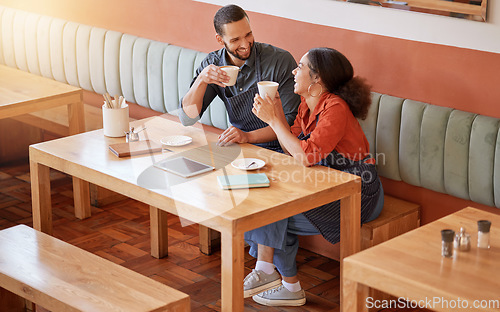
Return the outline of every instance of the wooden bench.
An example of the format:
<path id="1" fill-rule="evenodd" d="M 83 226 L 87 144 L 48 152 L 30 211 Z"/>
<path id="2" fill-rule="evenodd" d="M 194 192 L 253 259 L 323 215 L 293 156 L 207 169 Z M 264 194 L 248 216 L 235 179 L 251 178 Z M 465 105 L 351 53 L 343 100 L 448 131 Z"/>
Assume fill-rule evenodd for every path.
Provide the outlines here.
<path id="1" fill-rule="evenodd" d="M 413 203 L 390 196 L 386 195 L 384 197 L 384 206 L 382 211 L 378 218 L 370 222 L 363 224 L 361 228 L 361 249 L 363 250 L 388 240 L 399 235 L 407 232 L 420 226 L 420 205 Z"/>
<path id="2" fill-rule="evenodd" d="M 24 311 L 24 303 L 21 297 L 52 311 L 87 311 L 91 312 L 128 311 L 132 312 L 161 311 L 190 311 L 190 300 L 188 295 L 86 251 L 24 225 L 19 225 L 0 231 L 0 310 L 13 312 Z"/>
<path id="3" fill-rule="evenodd" d="M 420 206 L 416 204 L 387 195 L 384 195 L 384 207 L 381 213 L 377 219 L 362 225 L 361 230 L 361 250 L 365 249 L 416 228 L 420 226 Z M 316 235 L 312 236 L 299 236 L 300 244 L 301 247 L 332 259 L 340 261 L 339 244 L 332 245 L 325 240 L 321 235 Z"/>

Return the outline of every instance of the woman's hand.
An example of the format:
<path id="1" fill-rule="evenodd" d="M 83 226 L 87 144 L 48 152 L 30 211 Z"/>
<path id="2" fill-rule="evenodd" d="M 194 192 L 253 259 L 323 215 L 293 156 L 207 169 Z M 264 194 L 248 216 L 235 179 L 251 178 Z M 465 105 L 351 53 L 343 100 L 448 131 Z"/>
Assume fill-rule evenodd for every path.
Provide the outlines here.
<path id="1" fill-rule="evenodd" d="M 252 111 L 258 118 L 270 125 L 274 121 L 279 119 L 281 115 L 285 115 L 284 114 L 281 101 L 278 91 L 274 100 L 274 102 L 267 94 L 265 100 L 258 94 L 255 95 L 254 100 Z"/>

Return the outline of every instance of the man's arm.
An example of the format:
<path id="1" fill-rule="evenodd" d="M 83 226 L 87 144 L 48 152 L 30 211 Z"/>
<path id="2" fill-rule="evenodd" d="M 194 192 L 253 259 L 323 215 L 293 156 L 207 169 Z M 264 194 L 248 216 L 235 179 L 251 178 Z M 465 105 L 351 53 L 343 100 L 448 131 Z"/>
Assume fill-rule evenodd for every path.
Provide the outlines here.
<path id="1" fill-rule="evenodd" d="M 215 84 L 225 88 L 224 82 L 229 82 L 229 77 L 226 72 L 222 70 L 215 65 L 211 64 L 204 68 L 194 81 L 189 90 L 182 100 L 182 107 L 187 116 L 191 118 L 195 118 L 200 115 L 202 109 L 203 101 L 204 96 L 206 91 L 209 84 Z"/>
<path id="2" fill-rule="evenodd" d="M 211 84 L 215 84 L 224 87 L 223 82 L 227 82 L 229 80 L 229 76 L 217 66 L 212 64 L 208 64 L 208 61 L 205 59 L 199 69 L 197 70 L 198 74 L 194 79 L 187 93 L 181 100 L 181 111 L 179 115 L 182 124 L 187 125 L 193 125 L 202 113 L 215 97 L 217 95 L 214 89 L 209 86 Z"/>

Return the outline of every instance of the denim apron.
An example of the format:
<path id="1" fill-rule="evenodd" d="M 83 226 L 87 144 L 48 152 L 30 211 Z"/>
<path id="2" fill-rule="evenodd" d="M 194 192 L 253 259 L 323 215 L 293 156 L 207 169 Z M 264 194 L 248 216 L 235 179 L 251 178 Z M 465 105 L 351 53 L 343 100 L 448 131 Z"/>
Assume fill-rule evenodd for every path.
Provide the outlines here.
<path id="1" fill-rule="evenodd" d="M 246 91 L 236 95 L 231 95 L 229 89 L 218 86 L 222 95 L 222 99 L 226 105 L 227 112 L 232 125 L 237 128 L 245 132 L 252 131 L 269 126 L 264 122 L 252 113 L 254 98 L 258 91 L 257 83 Z M 255 50 L 256 55 L 255 62 L 255 66 L 257 82 L 261 80 L 260 55 L 256 48 Z M 254 144 L 256 145 L 274 150 L 280 149 L 279 141 L 275 140 L 270 142 Z"/>
<path id="2" fill-rule="evenodd" d="M 374 164 L 367 164 L 365 161 L 370 157 L 358 161 L 354 161 L 344 157 L 334 149 L 330 154 L 316 164 L 325 166 L 355 175 L 360 176 L 362 184 L 361 187 L 361 223 L 365 223 L 372 214 L 379 200 L 381 193 L 381 184 Z M 316 227 L 325 239 L 334 244 L 340 241 L 340 200 L 321 206 L 303 213 L 308 220 Z M 301 133 L 298 138 L 301 140 L 305 140 L 309 138 L 311 134 L 305 135 Z"/>

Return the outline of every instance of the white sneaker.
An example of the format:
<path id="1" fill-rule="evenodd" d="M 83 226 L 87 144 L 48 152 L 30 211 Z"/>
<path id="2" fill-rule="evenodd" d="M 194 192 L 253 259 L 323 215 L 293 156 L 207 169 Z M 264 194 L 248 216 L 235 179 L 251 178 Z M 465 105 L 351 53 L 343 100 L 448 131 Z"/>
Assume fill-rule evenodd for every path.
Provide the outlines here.
<path id="1" fill-rule="evenodd" d="M 253 269 L 252 272 L 247 275 L 244 280 L 244 298 L 247 298 L 262 292 L 266 290 L 271 289 L 281 284 L 281 278 L 279 273 L 275 270 L 272 274 L 267 274 L 262 271 Z"/>
<path id="2" fill-rule="evenodd" d="M 252 297 L 254 301 L 260 304 L 268 306 L 303 306 L 306 302 L 306 298 L 304 290 L 302 289 L 296 292 L 290 292 L 287 288 L 282 285 L 258 294 Z"/>

